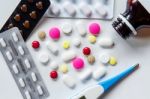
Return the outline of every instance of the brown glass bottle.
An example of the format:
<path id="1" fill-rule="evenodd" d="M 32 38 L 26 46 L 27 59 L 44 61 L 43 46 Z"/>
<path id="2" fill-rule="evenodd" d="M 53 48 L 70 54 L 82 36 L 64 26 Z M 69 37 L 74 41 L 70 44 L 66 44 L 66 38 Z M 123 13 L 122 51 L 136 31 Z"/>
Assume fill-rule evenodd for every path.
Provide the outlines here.
<path id="1" fill-rule="evenodd" d="M 143 27 L 148 27 L 146 26 L 150 27 L 150 14 L 149 10 L 150 8 L 148 9 L 145 8 L 140 1 L 136 0 L 128 0 L 127 5 L 126 11 L 122 14 L 120 14 L 116 21 L 114 21 L 112 25 L 117 32 L 124 38 L 126 39 L 127 38 L 131 36 L 131 35 L 135 35 L 137 34 L 137 30 Z M 150 7 L 150 2 L 149 5 Z"/>

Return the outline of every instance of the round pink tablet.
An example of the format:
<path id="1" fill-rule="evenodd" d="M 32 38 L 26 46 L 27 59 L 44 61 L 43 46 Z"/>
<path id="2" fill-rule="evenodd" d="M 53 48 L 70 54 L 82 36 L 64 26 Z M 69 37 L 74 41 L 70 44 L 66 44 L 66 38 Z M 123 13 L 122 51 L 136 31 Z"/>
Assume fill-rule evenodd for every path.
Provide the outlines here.
<path id="1" fill-rule="evenodd" d="M 89 26 L 89 31 L 92 35 L 97 36 L 98 36 L 101 30 L 101 28 L 99 24 L 97 23 L 91 23 Z"/>
<path id="2" fill-rule="evenodd" d="M 83 59 L 79 58 L 75 58 L 73 61 L 73 65 L 76 70 L 79 70 L 83 68 L 84 67 L 84 63 Z"/>
<path id="3" fill-rule="evenodd" d="M 54 40 L 58 40 L 60 37 L 60 32 L 59 28 L 55 27 L 51 28 L 49 32 L 49 36 Z"/>

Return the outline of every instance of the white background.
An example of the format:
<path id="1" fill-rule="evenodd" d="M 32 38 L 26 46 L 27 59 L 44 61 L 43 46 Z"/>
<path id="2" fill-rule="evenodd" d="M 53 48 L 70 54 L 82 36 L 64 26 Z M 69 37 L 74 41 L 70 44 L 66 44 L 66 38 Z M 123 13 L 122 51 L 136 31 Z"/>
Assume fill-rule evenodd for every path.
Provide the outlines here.
<path id="1" fill-rule="evenodd" d="M 111 26 L 112 21 L 99 21 L 102 25 L 103 28 L 106 33 L 102 35 L 108 35 L 112 36 L 116 44 L 115 48 L 111 51 L 117 58 L 118 60 L 118 65 L 115 67 L 111 67 L 109 68 L 109 72 L 107 76 L 116 74 L 123 70 L 129 66 L 134 64 L 136 63 L 140 63 L 140 67 L 139 70 L 132 74 L 131 76 L 124 80 L 115 87 L 107 94 L 102 98 L 105 99 L 150 99 L 150 93 L 149 95 L 150 89 L 150 76 L 149 78 L 150 72 L 150 37 L 134 39 L 127 40 L 127 41 L 122 39 L 113 29 Z M 0 63 L 2 64 L 0 67 L 0 99 L 22 99 L 22 97 L 13 79 L 5 62 L 1 54 L 0 56 Z M 1 27 L 10 15 L 19 1 L 17 0 L 1 0 L 0 7 L 0 27 Z M 40 29 L 39 28 L 40 26 L 36 29 L 27 42 L 27 45 L 33 56 L 34 57 L 35 53 L 31 47 L 31 41 L 37 39 L 37 34 L 35 34 L 35 33 L 42 28 L 48 28 L 44 26 L 46 25 L 44 24 L 49 24 L 50 26 L 58 24 L 64 20 L 49 19 L 45 19 L 41 24 L 43 24 Z M 49 67 L 43 67 L 41 66 L 36 58 L 34 58 L 35 61 L 42 76 L 47 87 L 48 87 L 49 91 L 51 91 L 50 81 L 48 77 L 47 78 L 47 74 L 49 70 L 46 69 Z M 115 11 L 115 17 L 121 12 L 123 12 L 126 6 L 126 0 L 116 0 Z M 91 22 L 92 21 L 86 20 L 85 19 L 85 23 Z M 58 96 L 62 92 L 57 92 Z M 51 97 L 50 97 L 47 99 L 55 99 Z M 66 21 L 70 21 L 74 22 L 72 20 L 68 20 Z M 69 94 L 65 97 L 70 96 L 70 94 Z"/>

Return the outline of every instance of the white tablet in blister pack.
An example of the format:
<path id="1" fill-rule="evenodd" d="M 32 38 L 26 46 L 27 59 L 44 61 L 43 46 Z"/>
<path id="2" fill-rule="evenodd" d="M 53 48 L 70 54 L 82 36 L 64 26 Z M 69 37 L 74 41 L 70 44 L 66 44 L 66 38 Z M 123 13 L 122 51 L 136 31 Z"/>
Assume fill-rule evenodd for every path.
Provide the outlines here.
<path id="1" fill-rule="evenodd" d="M 21 93 L 24 98 L 25 99 L 44 99 L 49 95 L 48 91 L 45 86 L 39 73 L 36 67 L 28 49 L 18 29 L 19 28 L 13 28 L 0 34 L 0 51 L 2 54 L 5 60 L 12 75 Z"/>
<path id="2" fill-rule="evenodd" d="M 53 17 L 70 18 L 83 18 L 100 19 L 112 19 L 114 15 L 114 0 L 51 0 L 51 5 L 48 11 L 47 12 L 46 16 L 49 17 Z"/>

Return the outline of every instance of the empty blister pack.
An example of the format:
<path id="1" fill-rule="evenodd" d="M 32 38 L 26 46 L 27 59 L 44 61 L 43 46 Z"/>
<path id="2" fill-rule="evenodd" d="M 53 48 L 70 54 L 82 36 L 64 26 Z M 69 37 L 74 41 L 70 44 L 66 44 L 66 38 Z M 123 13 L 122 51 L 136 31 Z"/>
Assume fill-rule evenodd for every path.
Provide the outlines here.
<path id="1" fill-rule="evenodd" d="M 49 95 L 48 90 L 47 90 L 37 69 L 32 58 L 28 49 L 20 33 L 18 28 L 13 28 L 0 34 L 0 50 L 3 55 L 6 62 L 16 82 L 21 93 L 24 98 L 25 99 L 44 99 Z"/>
<path id="2" fill-rule="evenodd" d="M 2 32 L 13 27 L 18 27 L 22 35 L 24 40 L 26 40 L 31 33 L 34 28 L 40 20 L 46 11 L 50 4 L 50 1 L 48 0 L 21 0 L 21 1 L 16 8 L 12 14 L 2 28 L 1 31 Z"/>
<path id="3" fill-rule="evenodd" d="M 114 10 L 114 0 L 51 0 L 51 5 L 46 15 L 49 17 L 55 17 L 72 18 L 84 18 L 101 19 L 111 19 L 113 18 Z"/>

